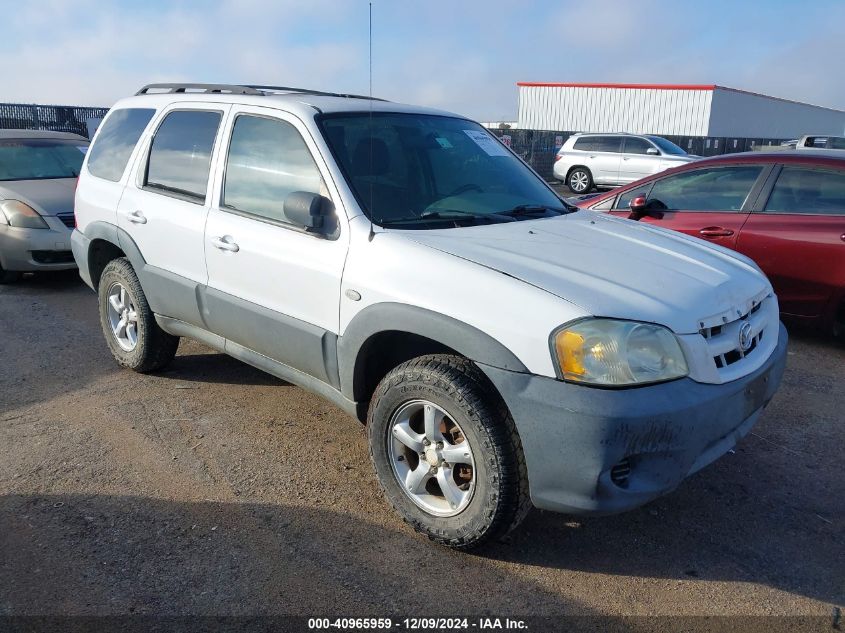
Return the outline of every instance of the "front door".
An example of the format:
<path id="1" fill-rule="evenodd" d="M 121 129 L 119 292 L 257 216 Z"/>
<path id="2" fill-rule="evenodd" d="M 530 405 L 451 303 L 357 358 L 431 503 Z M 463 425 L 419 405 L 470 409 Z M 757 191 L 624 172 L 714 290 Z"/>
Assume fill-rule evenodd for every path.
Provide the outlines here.
<path id="1" fill-rule="evenodd" d="M 633 182 L 655 173 L 658 169 L 661 159 L 657 149 L 649 142 L 644 139 L 636 137 L 626 137 L 622 153 L 619 170 L 619 182 L 624 183 Z M 649 154 L 649 150 L 656 153 Z"/>
<path id="2" fill-rule="evenodd" d="M 818 317 L 834 311 L 845 287 L 845 171 L 804 166 L 785 166 L 780 173 L 769 196 L 758 212 L 752 213 L 740 232 L 737 249 L 757 262 L 770 279 L 778 296 L 781 312 L 806 317 Z"/>
<path id="3" fill-rule="evenodd" d="M 347 250 L 348 237 L 342 208 L 336 208 L 336 218 L 331 235 L 307 233 L 288 221 L 283 209 L 285 198 L 294 191 L 319 193 L 333 200 L 336 206 L 339 198 L 307 129 L 295 118 L 277 110 L 237 105 L 232 114 L 228 145 L 218 178 L 217 194 L 209 212 L 205 235 L 205 251 L 209 278 L 204 300 L 209 328 L 233 342 L 327 382 L 336 382 L 330 360 L 338 331 L 341 278 Z"/>

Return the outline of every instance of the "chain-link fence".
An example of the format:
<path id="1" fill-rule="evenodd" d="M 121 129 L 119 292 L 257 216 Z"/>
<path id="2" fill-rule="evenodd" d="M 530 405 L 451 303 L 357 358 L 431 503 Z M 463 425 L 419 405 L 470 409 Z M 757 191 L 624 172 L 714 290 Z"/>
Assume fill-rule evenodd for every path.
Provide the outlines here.
<path id="1" fill-rule="evenodd" d="M 75 133 L 87 137 L 89 128 L 88 123 L 90 119 L 101 120 L 108 111 L 108 108 L 27 104 L 20 104 L 0 103 L 0 129 L 19 129 L 48 130 Z"/>
<path id="2" fill-rule="evenodd" d="M 490 129 L 537 171 L 540 175 L 548 180 L 554 179 L 553 171 L 554 157 L 561 146 L 575 132 L 516 129 Z M 759 138 L 697 137 L 686 136 L 662 136 L 679 146 L 689 153 L 701 156 L 712 156 L 730 153 L 749 151 L 761 146 L 778 146 L 787 139 Z"/>

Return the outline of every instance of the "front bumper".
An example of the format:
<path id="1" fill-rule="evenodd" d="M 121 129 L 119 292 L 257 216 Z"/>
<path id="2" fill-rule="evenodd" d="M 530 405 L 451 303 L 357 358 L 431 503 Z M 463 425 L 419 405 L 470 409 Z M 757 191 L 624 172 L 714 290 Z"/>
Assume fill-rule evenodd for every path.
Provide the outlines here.
<path id="1" fill-rule="evenodd" d="M 8 225 L 0 225 L 0 266 L 7 271 L 30 272 L 36 271 L 67 270 L 77 268 L 71 253 L 70 239 L 72 231 L 55 216 L 42 216 L 49 227 L 36 229 L 12 227 Z"/>
<path id="2" fill-rule="evenodd" d="M 781 323 L 777 347 L 763 366 L 748 376 L 720 385 L 699 383 L 687 378 L 657 385 L 626 389 L 602 389 L 567 383 L 549 378 L 481 366 L 502 395 L 511 412 L 520 435 L 527 464 L 532 502 L 539 508 L 574 514 L 611 514 L 632 509 L 675 489 L 682 480 L 727 452 L 750 431 L 779 386 L 786 362 L 787 332 Z M 612 469 L 626 459 L 630 473 L 620 486 L 611 475 Z"/>

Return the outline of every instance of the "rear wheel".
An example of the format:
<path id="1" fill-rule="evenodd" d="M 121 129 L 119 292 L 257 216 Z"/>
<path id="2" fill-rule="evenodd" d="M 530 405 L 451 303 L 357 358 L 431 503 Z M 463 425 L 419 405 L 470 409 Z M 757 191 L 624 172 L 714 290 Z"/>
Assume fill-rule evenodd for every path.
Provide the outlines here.
<path id="1" fill-rule="evenodd" d="M 518 525 L 530 508 L 527 474 L 520 440 L 508 411 L 481 371 L 467 359 L 447 355 L 432 355 L 411 360 L 392 370 L 378 386 L 370 404 L 368 423 L 371 457 L 385 495 L 404 520 L 434 541 L 459 549 L 470 549 L 503 535 Z"/>
<path id="2" fill-rule="evenodd" d="M 120 365 L 142 373 L 159 370 L 173 360 L 178 347 L 179 338 L 164 332 L 157 324 L 133 268 L 127 259 L 119 258 L 110 262 L 105 268 L 100 279 L 98 293 L 99 297 L 101 326 L 108 345 L 114 357 Z"/>
<path id="3" fill-rule="evenodd" d="M 594 185 L 593 179 L 590 170 L 584 167 L 576 167 L 569 172 L 567 179 L 567 185 L 572 192 L 578 194 L 585 194 L 592 190 Z"/>

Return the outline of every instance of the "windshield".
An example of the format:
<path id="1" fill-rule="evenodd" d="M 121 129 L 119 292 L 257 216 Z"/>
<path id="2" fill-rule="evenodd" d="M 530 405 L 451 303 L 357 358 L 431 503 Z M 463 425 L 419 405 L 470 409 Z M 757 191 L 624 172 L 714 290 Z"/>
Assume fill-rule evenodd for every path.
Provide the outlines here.
<path id="1" fill-rule="evenodd" d="M 79 140 L 33 139 L 0 139 L 0 181 L 43 179 L 73 178 L 78 176 L 88 145 L 87 141 Z"/>
<path id="2" fill-rule="evenodd" d="M 687 152 L 680 147 L 664 138 L 657 136 L 651 136 L 647 137 L 665 154 L 672 155 L 687 155 Z"/>
<path id="3" fill-rule="evenodd" d="M 443 228 L 444 222 L 453 226 L 470 223 L 512 221 L 523 218 L 558 214 L 568 209 L 552 190 L 493 136 L 478 124 L 462 119 L 435 115 L 363 112 L 323 116 L 318 120 L 324 135 L 364 212 L 376 223 L 382 225 L 401 224 L 403 228 Z"/>

